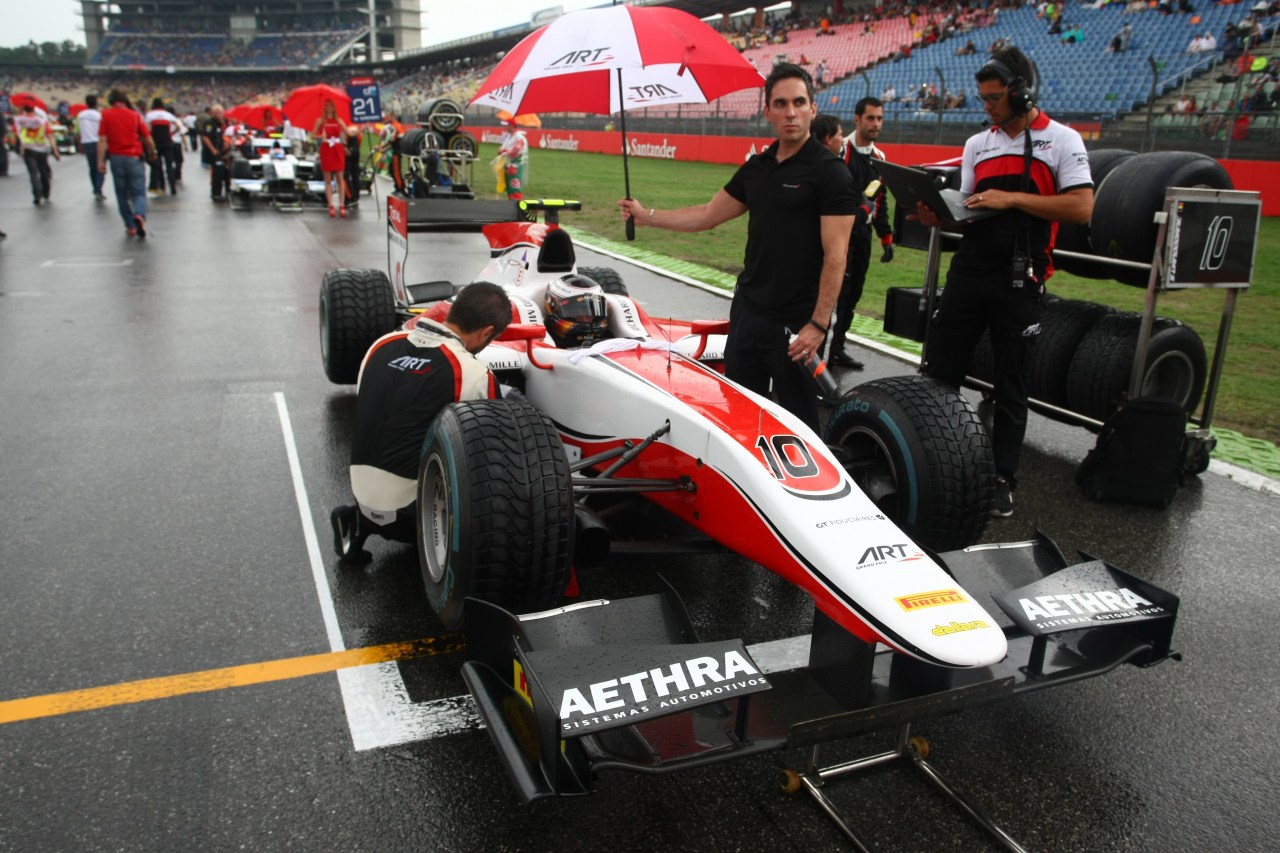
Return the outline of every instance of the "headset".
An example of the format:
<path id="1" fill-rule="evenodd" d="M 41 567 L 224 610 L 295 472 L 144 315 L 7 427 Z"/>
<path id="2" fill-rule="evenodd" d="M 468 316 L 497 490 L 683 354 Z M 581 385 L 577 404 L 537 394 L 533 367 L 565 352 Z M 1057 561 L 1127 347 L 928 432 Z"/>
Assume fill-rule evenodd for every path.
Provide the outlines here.
<path id="1" fill-rule="evenodd" d="M 1023 77 L 1014 73 L 1008 66 L 998 59 L 992 58 L 984 66 L 979 75 L 988 68 L 1001 78 L 1006 85 L 1009 105 L 1015 116 L 1026 115 L 1035 107 L 1036 94 L 1034 86 L 1029 85 Z"/>

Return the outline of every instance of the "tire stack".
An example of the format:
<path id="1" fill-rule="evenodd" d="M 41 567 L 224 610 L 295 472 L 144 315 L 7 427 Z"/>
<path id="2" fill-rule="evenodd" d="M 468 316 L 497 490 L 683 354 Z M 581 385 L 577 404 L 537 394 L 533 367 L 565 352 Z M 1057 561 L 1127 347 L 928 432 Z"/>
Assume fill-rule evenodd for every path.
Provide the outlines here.
<path id="1" fill-rule="evenodd" d="M 1117 311 L 1107 306 L 1049 295 L 1039 336 L 1027 360 L 1028 392 L 1033 399 L 1103 421 L 1127 395 L 1142 315 Z M 1095 189 L 1095 207 L 1089 225 L 1062 223 L 1055 243 L 1058 250 L 1150 263 L 1159 231 L 1153 215 L 1162 209 L 1168 187 L 1232 188 L 1229 176 L 1215 159 L 1190 152 L 1159 152 L 1142 154 L 1116 149 L 1098 149 L 1088 153 Z M 1206 374 L 1206 350 L 1196 331 L 1175 320 L 1157 317 L 1153 324 L 1141 394 L 1178 400 L 1189 413 L 1195 410 L 1203 393 Z M 1054 261 L 1057 268 L 1086 278 L 1114 280 L 1146 288 L 1149 271 L 1057 254 Z M 989 336 L 985 332 L 974 350 L 970 371 L 973 377 L 990 383 L 994 375 L 994 359 Z"/>
<path id="2" fill-rule="evenodd" d="M 437 152 L 445 150 L 468 153 L 473 160 L 478 154 L 478 142 L 473 135 L 461 129 L 464 114 L 458 103 L 446 98 L 437 98 L 426 101 L 419 110 L 417 120 L 420 126 L 404 133 L 397 142 L 399 154 L 403 157 L 416 157 L 425 159 L 425 179 L 428 184 L 435 185 L 439 179 L 440 159 Z M 409 179 L 404 170 L 410 166 L 401 159 L 401 174 L 396 186 L 404 186 Z M 469 192 L 469 188 L 458 186 L 458 190 Z"/>

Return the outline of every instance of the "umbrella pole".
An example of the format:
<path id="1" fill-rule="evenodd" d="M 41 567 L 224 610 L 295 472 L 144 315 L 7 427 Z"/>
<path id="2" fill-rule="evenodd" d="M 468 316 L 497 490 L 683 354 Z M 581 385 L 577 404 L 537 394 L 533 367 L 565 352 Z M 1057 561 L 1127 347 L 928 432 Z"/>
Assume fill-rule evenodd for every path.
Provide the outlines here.
<path id="1" fill-rule="evenodd" d="M 620 108 L 620 127 L 622 138 L 622 153 L 624 168 L 624 180 L 625 196 L 628 201 L 632 199 L 629 180 L 629 163 L 628 159 L 625 112 L 626 112 L 623 100 L 622 69 L 618 68 L 616 72 L 617 76 Z M 635 225 L 634 218 L 629 217 L 626 221 L 625 228 L 626 238 L 629 242 L 635 240 Z"/>

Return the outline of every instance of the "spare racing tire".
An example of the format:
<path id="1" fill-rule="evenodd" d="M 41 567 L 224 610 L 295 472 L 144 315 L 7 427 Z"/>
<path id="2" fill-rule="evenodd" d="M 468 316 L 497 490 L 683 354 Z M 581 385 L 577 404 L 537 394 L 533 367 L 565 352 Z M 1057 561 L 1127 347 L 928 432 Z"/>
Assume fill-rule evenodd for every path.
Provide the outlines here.
<path id="1" fill-rule="evenodd" d="M 478 154 L 479 146 L 476 137 L 470 133 L 465 131 L 459 131 L 450 138 L 447 144 L 448 150 L 458 152 L 464 152 L 475 158 Z"/>
<path id="2" fill-rule="evenodd" d="M 462 628 L 464 600 L 470 596 L 490 602 L 516 614 L 548 609 L 558 603 L 568 582 L 573 545 L 574 519 L 571 477 L 562 440 L 548 419 L 527 401 L 485 400 L 451 404 L 434 419 L 427 433 L 419 469 L 417 539 L 420 565 L 429 602 L 448 630 Z"/>
<path id="3" fill-rule="evenodd" d="M 352 384 L 356 382 L 363 359 L 370 346 L 382 335 L 394 330 L 397 319 L 390 282 L 384 272 L 368 269 L 338 269 L 325 272 L 321 287 L 319 310 L 321 353 L 326 375 L 334 384 Z"/>
<path id="4" fill-rule="evenodd" d="M 995 367 L 994 354 L 989 327 L 982 334 L 974 348 L 970 359 L 969 376 L 990 384 L 994 384 Z"/>
<path id="5" fill-rule="evenodd" d="M 1201 187 L 1213 189 L 1232 189 L 1231 177 L 1219 162 L 1208 156 L 1190 152 L 1167 151 L 1141 154 L 1120 163 L 1108 177 L 1096 198 L 1090 226 L 1090 244 L 1093 254 L 1147 263 L 1153 260 L 1159 225 L 1154 222 L 1154 215 L 1162 209 L 1166 192 L 1169 187 Z M 1147 287 L 1150 271 L 1113 266 L 1107 268 L 1105 276 L 1135 286 Z"/>
<path id="6" fill-rule="evenodd" d="M 1093 189 L 1096 200 L 1102 186 L 1117 166 L 1135 156 L 1136 152 L 1120 149 L 1097 149 L 1087 152 L 1093 184 Z M 1090 241 L 1090 223 L 1059 222 L 1054 249 L 1087 254 L 1092 252 Z M 1057 269 L 1084 277 L 1105 279 L 1110 278 L 1116 268 L 1099 262 L 1066 257 L 1055 252 L 1053 262 Z"/>
<path id="7" fill-rule="evenodd" d="M 431 129 L 442 135 L 446 136 L 456 130 L 462 125 L 464 118 L 462 109 L 457 102 L 446 98 L 435 98 L 425 102 L 418 111 L 417 122 L 421 127 Z"/>
<path id="8" fill-rule="evenodd" d="M 253 178 L 253 171 L 252 164 L 248 160 L 238 157 L 231 160 L 231 166 L 230 171 L 232 179 L 247 180 Z"/>
<path id="9" fill-rule="evenodd" d="M 579 267 L 577 273 L 590 278 L 600 285 L 604 293 L 629 297 L 629 293 L 623 279 L 617 271 L 611 268 L 599 267 Z"/>
<path id="10" fill-rule="evenodd" d="M 978 542 L 991 515 L 995 479 L 994 461 L 988 435 L 968 399 L 945 384 L 926 376 L 904 376 L 873 380 L 849 390 L 828 421 L 823 437 L 855 482 L 884 514 L 900 526 L 915 542 L 938 552 L 967 547 Z"/>
<path id="11" fill-rule="evenodd" d="M 1102 317 L 1082 339 L 1070 366 L 1067 381 L 1067 402 L 1071 410 L 1098 420 L 1105 420 L 1127 395 L 1142 316 L 1130 313 L 1114 313 Z M 1181 322 L 1165 318 L 1156 318 L 1152 330 L 1141 394 L 1174 400 L 1190 413 L 1198 406 L 1204 386 L 1206 373 L 1206 355 L 1203 343 L 1195 331 Z"/>
<path id="12" fill-rule="evenodd" d="M 1027 360 L 1028 385 L 1030 396 L 1055 406 L 1068 407 L 1068 376 L 1073 359 L 1080 343 L 1102 317 L 1115 312 L 1111 307 L 1080 300 L 1046 299 L 1044 316 L 1041 321 L 1041 330 L 1033 346 L 1029 348 Z"/>

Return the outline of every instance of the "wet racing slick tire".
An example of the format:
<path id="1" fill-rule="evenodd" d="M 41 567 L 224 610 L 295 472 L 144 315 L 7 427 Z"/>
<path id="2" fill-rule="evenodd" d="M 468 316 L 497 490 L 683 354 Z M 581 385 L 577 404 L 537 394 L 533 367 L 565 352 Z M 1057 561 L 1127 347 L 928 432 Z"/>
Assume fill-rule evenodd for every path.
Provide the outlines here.
<path id="1" fill-rule="evenodd" d="M 946 385 L 925 376 L 901 376 L 874 380 L 860 385 L 848 392 L 827 423 L 824 437 L 854 481 L 874 503 L 919 544 L 939 552 L 972 546 L 980 539 L 992 510 L 995 470 L 989 438 L 969 400 Z"/>
<path id="2" fill-rule="evenodd" d="M 367 269 L 339 269 L 327 271 L 322 281 L 319 309 L 321 354 L 326 375 L 334 384 L 354 384 L 357 380 L 361 363 L 370 346 L 381 336 L 394 330 L 397 320 L 390 283 L 384 272 Z"/>
<path id="3" fill-rule="evenodd" d="M 419 470 L 417 535 L 420 566 L 430 604 L 448 629 L 462 628 L 464 599 L 469 596 L 488 601 L 516 614 L 545 610 L 558 604 L 568 581 L 573 547 L 574 514 L 569 466 L 561 439 L 549 420 L 526 401 L 486 400 L 451 404 L 436 417 L 427 434 Z"/>
<path id="4" fill-rule="evenodd" d="M 578 273 L 592 279 L 600 285 L 604 293 L 629 297 L 629 292 L 620 274 L 615 269 L 603 267 L 582 267 L 578 269 Z"/>
<path id="5" fill-rule="evenodd" d="M 1090 224 L 1090 244 L 1094 254 L 1150 264 L 1155 249 L 1159 227 L 1153 215 L 1162 209 L 1167 189 L 1171 187 L 1229 189 L 1233 186 L 1230 176 L 1218 161 L 1206 155 L 1182 151 L 1161 151 L 1140 154 L 1117 164 L 1097 192 Z M 1150 274 L 1148 270 L 1111 266 L 1105 276 L 1130 285 L 1147 287 Z"/>
<path id="6" fill-rule="evenodd" d="M 1122 149 L 1097 149 L 1087 152 L 1096 199 L 1112 171 L 1122 163 L 1136 156 L 1136 152 Z M 1092 254 L 1089 223 L 1059 222 L 1054 249 L 1086 254 Z M 1054 266 L 1058 269 L 1084 277 L 1107 280 L 1118 267 L 1100 262 L 1054 254 Z"/>

